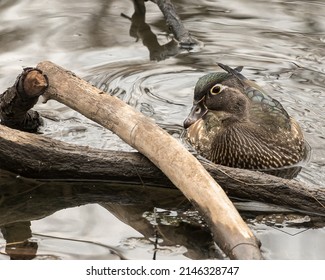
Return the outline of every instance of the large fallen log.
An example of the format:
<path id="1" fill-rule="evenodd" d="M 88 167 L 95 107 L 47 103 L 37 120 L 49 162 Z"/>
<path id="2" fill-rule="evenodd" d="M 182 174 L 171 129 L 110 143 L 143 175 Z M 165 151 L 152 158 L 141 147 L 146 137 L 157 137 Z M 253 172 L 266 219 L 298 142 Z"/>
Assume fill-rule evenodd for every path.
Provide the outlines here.
<path id="1" fill-rule="evenodd" d="M 112 181 L 141 185 L 156 186 L 168 188 L 174 188 L 172 182 L 160 170 L 141 154 L 136 152 L 126 152 L 96 149 L 84 146 L 79 146 L 66 143 L 36 134 L 30 134 L 8 128 L 0 125 L 0 162 L 7 164 L 1 167 L 25 177 L 47 180 L 57 179 L 77 180 Z M 296 210 L 302 212 L 325 216 L 325 190 L 322 186 L 309 185 L 293 180 L 284 179 L 263 173 L 247 170 L 232 168 L 211 163 L 202 158 L 198 158 L 201 163 L 211 176 L 216 179 L 228 195 L 236 198 L 266 202 Z"/>
<path id="2" fill-rule="evenodd" d="M 114 132 L 127 143 L 136 149 L 162 170 L 175 186 L 179 188 L 182 192 L 201 212 L 209 225 L 217 244 L 231 259 L 262 259 L 259 247 L 259 242 L 242 219 L 235 208 L 222 189 L 196 159 L 176 140 L 149 119 L 117 98 L 104 93 L 73 74 L 49 62 L 42 62 L 37 66 L 48 78 L 49 86 L 43 96 L 47 99 L 54 99 L 72 108 Z"/>

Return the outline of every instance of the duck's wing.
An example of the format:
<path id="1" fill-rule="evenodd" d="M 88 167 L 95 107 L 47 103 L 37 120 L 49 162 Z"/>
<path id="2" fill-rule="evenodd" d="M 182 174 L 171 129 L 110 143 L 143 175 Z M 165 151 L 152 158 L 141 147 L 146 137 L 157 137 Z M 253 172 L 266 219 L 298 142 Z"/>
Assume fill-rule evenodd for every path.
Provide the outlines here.
<path id="1" fill-rule="evenodd" d="M 268 127 L 272 128 L 276 127 L 291 130 L 291 124 L 290 117 L 279 101 L 271 97 L 267 94 L 257 85 L 254 82 L 246 80 L 247 87 L 244 88 L 244 94 L 248 97 L 251 102 L 250 115 L 250 120 L 254 123 L 262 125 L 264 124 L 265 127 L 270 126 Z"/>
<path id="2" fill-rule="evenodd" d="M 250 115 L 250 120 L 254 123 L 268 127 L 272 129 L 278 127 L 288 129 L 292 128 L 291 127 L 290 117 L 279 101 L 271 97 L 258 85 L 254 82 L 247 79 L 244 75 L 240 73 L 243 68 L 242 66 L 235 68 L 234 69 L 224 64 L 218 63 L 220 67 L 237 78 L 242 85 L 244 90 L 244 94 L 248 97 L 251 102 Z"/>

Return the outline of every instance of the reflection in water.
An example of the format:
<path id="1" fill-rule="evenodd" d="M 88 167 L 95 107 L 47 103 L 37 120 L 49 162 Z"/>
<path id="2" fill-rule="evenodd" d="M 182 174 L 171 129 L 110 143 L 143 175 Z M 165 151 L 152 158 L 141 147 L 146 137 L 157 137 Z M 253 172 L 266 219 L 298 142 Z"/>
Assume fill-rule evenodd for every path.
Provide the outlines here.
<path id="1" fill-rule="evenodd" d="M 151 212 L 156 207 L 168 208 L 183 211 L 191 206 L 178 190 L 174 189 L 154 188 L 139 186 L 129 186 L 110 183 L 90 182 L 42 182 L 21 178 L 17 179 L 13 174 L 3 172 L 2 178 L 7 182 L 0 184 L 0 192 L 2 196 L 2 202 L 0 206 L 0 225 L 2 233 L 7 245 L 5 251 L 11 258 L 34 258 L 37 251 L 37 242 L 29 240 L 33 235 L 30 228 L 30 221 L 40 219 L 62 209 L 88 204 L 96 203 L 101 205 L 119 219 L 141 233 L 149 242 L 155 235 L 163 237 L 163 243 L 159 244 L 159 249 L 164 250 L 169 248 L 182 246 L 188 249 L 185 253 L 187 257 L 198 259 L 216 257 L 215 252 L 211 257 L 209 252 L 214 248 L 213 241 L 207 228 L 201 224 L 191 222 L 190 218 L 186 216 L 182 219 L 178 217 L 177 224 L 173 223 L 168 224 L 165 222 L 158 225 L 155 229 L 149 219 L 145 218 L 145 213 Z M 116 255 L 124 258 L 117 250 L 112 248 Z M 17 181 L 21 182 L 17 188 Z"/>
<path id="2" fill-rule="evenodd" d="M 182 131 L 181 126 L 191 107 L 194 86 L 198 78 L 211 71 L 216 71 L 216 61 L 233 66 L 244 65 L 249 79 L 254 79 L 285 107 L 300 123 L 312 148 L 312 157 L 296 179 L 321 185 L 325 180 L 325 131 L 324 122 L 325 96 L 324 92 L 325 76 L 325 4 L 321 1 L 268 1 L 264 0 L 196 1 L 173 0 L 179 14 L 187 29 L 205 45 L 196 50 L 188 51 L 181 50 L 173 39 L 168 38 L 165 20 L 156 5 L 148 1 L 134 7 L 131 1 L 104 0 L 54 1 L 0 1 L 0 85 L 3 90 L 11 85 L 23 66 L 35 66 L 40 60 L 50 60 L 74 71 L 102 89 L 117 96 L 152 118 L 174 136 L 178 138 Z M 109 186 L 89 182 L 57 183 L 51 186 L 42 182 L 20 180 L 10 177 L 0 179 L 0 220 L 4 239 L 0 239 L 0 253 L 19 258 L 35 256 L 49 258 L 152 258 L 155 242 L 161 253 L 165 247 L 165 258 L 202 258 L 221 257 L 212 244 L 208 232 L 197 221 L 181 222 L 177 220 L 187 209 L 180 194 L 155 189 L 155 195 L 149 195 L 141 186 L 141 192 L 133 192 L 134 186 L 120 188 Z M 262 242 L 265 255 L 271 259 L 300 258 L 324 259 L 324 225 L 303 221 L 301 229 L 295 224 L 294 231 L 288 224 L 262 213 L 258 218 L 253 208 L 243 213 Z M 114 135 L 63 105 L 51 101 L 46 104 L 37 104 L 37 110 L 48 117 L 42 130 L 45 135 L 69 142 L 106 149 L 127 150 L 131 149 Z M 100 233 L 93 238 L 99 244 L 114 244 L 107 247 L 93 245 L 91 254 L 85 243 L 78 240 L 88 240 L 87 232 L 75 241 L 36 236 L 32 226 L 37 224 L 43 233 L 68 238 L 76 234 L 69 225 L 73 224 L 69 219 L 71 212 L 76 215 L 75 224 L 83 223 L 87 229 L 98 227 Z M 106 229 L 103 224 L 104 217 L 111 217 L 111 213 L 124 222 L 115 219 L 109 220 L 113 233 L 125 228 L 125 234 L 106 236 Z M 93 219 L 93 204 L 88 203 L 95 203 L 102 206 Z M 321 228 L 304 232 L 291 237 L 296 231 L 314 227 Z M 129 224 L 141 234 L 137 234 L 130 227 L 124 228 L 124 223 Z M 154 212 L 159 228 L 151 220 Z M 69 246 L 74 248 L 68 252 L 62 251 Z M 74 253 L 81 250 L 85 253 L 79 256 Z M 65 209 L 85 204 L 80 208 Z M 52 224 L 55 231 L 47 230 Z M 164 210 L 153 211 L 157 206 Z M 0 258 L 10 258 L 1 254 Z M 177 214 L 172 220 L 175 209 Z M 176 207 L 179 202 L 182 207 Z"/>
<path id="3" fill-rule="evenodd" d="M 32 233 L 30 227 L 31 223 L 29 222 L 16 222 L 1 226 L 1 231 L 6 242 L 5 253 L 13 260 L 17 260 L 32 259 L 36 257 L 38 246 L 37 242 L 32 241 L 28 240 L 32 237 Z"/>
<path id="4" fill-rule="evenodd" d="M 145 186 L 130 186 L 109 182 L 47 182 L 15 177 L 12 173 L 2 172 L 2 182 L 0 186 L 1 201 L 0 208 L 0 227 L 5 243 L 0 238 L 0 254 L 15 259 L 123 259 L 132 258 L 132 250 L 136 251 L 137 258 L 146 258 L 139 248 L 145 247 L 151 258 L 160 259 L 166 256 L 186 257 L 192 259 L 225 259 L 224 255 L 215 245 L 208 228 L 198 213 L 192 209 L 189 203 L 177 189 L 169 189 Z M 30 221 L 42 219 L 60 210 L 88 204 L 98 204 L 108 211 L 106 215 L 112 214 L 121 221 L 140 233 L 142 237 L 128 237 L 117 246 L 110 246 L 110 236 L 105 237 L 103 242 L 96 242 L 85 239 L 38 234 L 32 231 Z M 324 228 L 324 218 L 320 217 L 303 216 L 292 213 L 284 214 L 267 214 L 268 208 L 262 206 L 259 213 L 251 209 L 257 209 L 256 205 L 249 210 L 245 204 L 245 210 L 242 214 L 257 234 L 257 237 L 265 238 L 265 230 L 264 225 L 280 229 L 284 232 L 294 229 L 298 229 L 302 232 L 312 228 Z M 92 227 L 94 222 L 101 223 L 100 217 L 90 213 L 91 217 L 86 227 Z M 314 252 L 314 258 L 322 258 L 324 250 Z M 62 216 L 58 224 L 68 222 L 69 216 Z M 78 246 L 78 255 L 74 251 L 74 246 Z M 269 251 L 268 247 L 263 244 L 263 250 Z M 61 230 L 57 227 L 55 231 L 60 235 Z M 87 217 L 83 216 L 83 222 L 87 223 Z M 303 250 L 308 252 L 308 246 Z M 283 243 L 287 242 L 285 237 Z"/>
<path id="5" fill-rule="evenodd" d="M 169 42 L 161 46 L 158 41 L 156 36 L 151 30 L 149 25 L 145 21 L 145 16 L 146 10 L 144 1 L 139 0 L 137 1 L 133 1 L 134 5 L 134 13 L 130 19 L 131 20 L 130 35 L 131 36 L 137 39 L 141 39 L 144 45 L 148 48 L 150 55 L 150 60 L 160 61 L 177 54 L 180 52 L 180 49 L 177 42 L 173 39 Z M 122 14 L 124 17 L 128 18 L 126 15 Z"/>

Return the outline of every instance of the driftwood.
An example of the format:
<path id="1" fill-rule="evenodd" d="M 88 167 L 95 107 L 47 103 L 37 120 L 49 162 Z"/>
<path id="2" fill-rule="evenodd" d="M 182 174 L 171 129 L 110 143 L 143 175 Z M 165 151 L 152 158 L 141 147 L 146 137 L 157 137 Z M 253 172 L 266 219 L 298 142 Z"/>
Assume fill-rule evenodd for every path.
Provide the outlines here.
<path id="1" fill-rule="evenodd" d="M 239 259 L 261 259 L 258 242 L 248 227 L 244 222 L 222 189 L 210 176 L 202 166 L 178 141 L 169 135 L 150 120 L 117 98 L 107 95 L 71 73 L 49 62 L 42 62 L 37 66 L 47 77 L 49 81 L 49 86 L 43 96 L 47 99 L 54 99 L 76 110 L 114 132 L 121 138 L 144 155 L 164 172 L 168 177 L 201 212 L 207 221 L 214 236 L 214 240 L 230 258 Z M 186 161 L 187 165 L 183 166 Z"/>

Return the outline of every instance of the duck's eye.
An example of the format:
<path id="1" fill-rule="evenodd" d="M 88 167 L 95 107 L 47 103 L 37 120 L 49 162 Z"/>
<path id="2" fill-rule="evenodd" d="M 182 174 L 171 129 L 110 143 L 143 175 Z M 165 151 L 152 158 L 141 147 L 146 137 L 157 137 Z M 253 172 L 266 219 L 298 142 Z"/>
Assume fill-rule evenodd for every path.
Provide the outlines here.
<path id="1" fill-rule="evenodd" d="M 212 95 L 216 95 L 218 94 L 223 90 L 223 86 L 219 84 L 214 85 L 210 90 L 210 92 Z"/>

